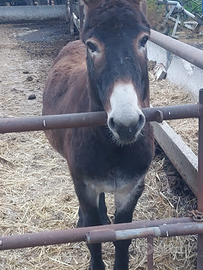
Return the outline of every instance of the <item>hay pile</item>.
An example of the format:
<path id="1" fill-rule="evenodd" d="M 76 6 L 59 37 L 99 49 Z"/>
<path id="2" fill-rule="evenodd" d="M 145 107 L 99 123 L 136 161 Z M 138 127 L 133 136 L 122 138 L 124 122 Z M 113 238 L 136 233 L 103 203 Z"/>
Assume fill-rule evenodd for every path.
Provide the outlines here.
<path id="1" fill-rule="evenodd" d="M 150 84 L 151 103 L 154 107 L 157 106 L 181 105 L 184 104 L 191 104 L 195 103 L 190 94 L 177 86 L 171 84 L 165 80 L 160 81 L 156 81 L 152 72 L 150 72 L 150 76 L 151 86 Z M 184 141 L 192 150 L 197 156 L 198 152 L 198 118 L 191 118 L 189 119 L 171 120 L 166 122 L 174 129 L 174 131 L 181 136 Z"/>
<path id="2" fill-rule="evenodd" d="M 57 230 L 76 227 L 77 221 L 78 204 L 66 163 L 51 147 L 47 141 L 43 132 L 26 132 L 0 135 L 0 235 L 9 235 L 50 230 Z M 1 117 L 11 116 L 36 115 L 41 115 L 41 106 L 42 92 L 45 81 L 52 59 L 34 56 L 31 60 L 30 54 L 20 48 L 13 36 L 17 34 L 18 29 L 4 25 L 0 25 L 2 35 L 1 40 L 3 45 L 0 53 L 3 60 L 0 87 Z M 154 219 L 187 216 L 187 211 L 194 207 L 196 200 L 182 182 L 179 176 L 162 152 L 157 148 L 156 155 L 146 178 L 146 188 L 136 207 L 133 220 Z M 84 270 L 88 268 L 89 254 L 85 243 L 75 243 L 63 245 L 23 249 L 0 252 L 0 269 L 11 270 L 21 270 L 48 269 L 65 270 L 77 269 Z M 175 237 L 167 239 L 155 239 L 154 265 L 156 269 L 169 269 L 192 270 L 196 269 L 195 263 L 196 253 L 196 237 L 191 235 L 186 237 Z M 137 269 L 142 270 L 146 269 L 146 240 L 138 239 L 131 244 L 130 251 L 130 269 Z M 112 243 L 104 243 L 103 248 L 103 256 L 107 270 L 113 269 L 114 248 Z M 112 195 L 107 195 L 107 201 L 109 216 L 113 218 L 114 206 Z M 169 92 L 169 85 L 164 82 L 153 82 L 151 87 L 155 87 L 156 91 L 160 91 L 167 86 Z M 34 92 L 38 97 L 34 100 L 27 100 L 28 96 Z M 34 80 L 26 80 L 29 75 Z"/>

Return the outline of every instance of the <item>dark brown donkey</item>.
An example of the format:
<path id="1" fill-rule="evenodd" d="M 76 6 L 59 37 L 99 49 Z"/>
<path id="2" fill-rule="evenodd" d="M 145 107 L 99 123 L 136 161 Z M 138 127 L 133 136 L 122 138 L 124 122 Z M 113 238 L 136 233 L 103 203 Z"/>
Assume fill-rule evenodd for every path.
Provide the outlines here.
<path id="1" fill-rule="evenodd" d="M 144 178 L 152 160 L 153 152 L 153 132 L 149 123 L 146 123 L 141 108 L 149 107 L 149 87 L 147 66 L 146 43 L 149 37 L 150 29 L 148 24 L 140 9 L 140 0 L 85 0 L 85 21 L 81 36 L 81 41 L 72 42 L 63 48 L 56 59 L 50 71 L 44 92 L 43 105 L 43 114 L 61 114 L 98 111 L 106 111 L 108 117 L 106 126 L 100 127 L 76 128 L 46 131 L 47 137 L 52 145 L 61 155 L 67 159 L 80 205 L 78 226 L 91 226 L 105 224 L 109 222 L 106 210 L 104 195 L 105 192 L 115 193 L 115 223 L 131 222 L 135 206 L 144 189 Z M 131 240 L 115 241 L 115 270 L 128 270 L 128 248 Z M 90 270 L 105 270 L 101 252 L 101 244 L 88 245 L 91 255 Z"/>

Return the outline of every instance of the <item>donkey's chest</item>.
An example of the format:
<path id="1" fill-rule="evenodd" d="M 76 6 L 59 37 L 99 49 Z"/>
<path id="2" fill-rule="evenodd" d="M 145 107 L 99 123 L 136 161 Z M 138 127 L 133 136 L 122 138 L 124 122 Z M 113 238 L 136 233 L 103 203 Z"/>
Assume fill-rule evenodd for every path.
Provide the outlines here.
<path id="1" fill-rule="evenodd" d="M 67 153 L 69 166 L 72 176 L 76 176 L 79 181 L 90 181 L 98 184 L 104 190 L 108 189 L 110 192 L 122 186 L 128 182 L 135 181 L 145 174 L 149 167 L 152 156 L 152 145 L 145 139 L 141 139 L 133 145 L 129 146 L 117 147 L 107 139 L 102 139 L 106 137 L 95 136 L 95 134 L 87 132 L 89 129 L 81 131 L 77 130 L 71 134 L 68 140 L 69 144 L 67 148 L 68 152 Z M 82 141 L 84 143 L 77 143 Z"/>
<path id="2" fill-rule="evenodd" d="M 127 189 L 129 193 L 133 187 L 137 185 L 141 177 L 137 175 L 132 178 L 127 175 L 123 174 L 124 173 L 119 170 L 115 170 L 115 169 L 106 174 L 104 177 L 100 176 L 93 178 L 85 177 L 84 180 L 85 184 L 91 188 L 89 189 L 95 190 L 98 194 L 103 192 L 108 193 L 114 193 L 125 190 Z"/>
<path id="3" fill-rule="evenodd" d="M 81 178 L 96 179 L 100 180 L 103 182 L 112 183 L 111 186 L 116 186 L 120 183 L 122 179 L 131 179 L 135 177 L 135 175 L 139 174 L 139 169 L 140 159 L 137 159 L 135 155 L 128 156 L 122 153 L 111 151 L 107 149 L 97 149 L 97 151 L 89 149 L 89 151 L 81 154 L 77 153 L 75 161 L 76 161 L 74 165 L 78 172 L 81 171 Z"/>
<path id="4" fill-rule="evenodd" d="M 126 153 L 122 152 L 105 152 L 103 148 L 101 151 L 97 152 L 91 151 L 85 156 L 81 155 L 77 155 L 77 161 L 75 164 L 75 170 L 77 171 L 79 179 L 89 185 L 99 193 L 102 192 L 108 192 L 113 193 L 124 188 L 129 187 L 129 189 L 136 184 L 139 180 L 145 173 L 148 168 L 149 160 L 140 156 L 133 152 Z"/>

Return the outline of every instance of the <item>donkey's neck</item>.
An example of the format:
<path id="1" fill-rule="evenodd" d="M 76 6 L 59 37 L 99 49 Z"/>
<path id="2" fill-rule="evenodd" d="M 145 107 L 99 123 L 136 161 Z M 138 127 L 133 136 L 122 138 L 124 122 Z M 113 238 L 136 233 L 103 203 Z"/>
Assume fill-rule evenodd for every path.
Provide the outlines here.
<path id="1" fill-rule="evenodd" d="M 86 87 L 88 96 L 89 98 L 89 111 L 91 112 L 100 111 L 104 111 L 103 105 L 102 104 L 100 100 L 98 87 L 97 86 L 93 81 L 88 78 Z"/>

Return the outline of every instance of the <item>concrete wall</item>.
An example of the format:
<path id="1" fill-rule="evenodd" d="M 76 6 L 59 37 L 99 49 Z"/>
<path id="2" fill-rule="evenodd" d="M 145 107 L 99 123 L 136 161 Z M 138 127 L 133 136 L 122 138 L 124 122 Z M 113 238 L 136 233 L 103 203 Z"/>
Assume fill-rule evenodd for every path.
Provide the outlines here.
<path id="1" fill-rule="evenodd" d="M 199 89 L 203 88 L 203 70 L 200 69 L 186 61 L 171 53 L 151 42 L 148 42 L 148 56 L 149 60 L 151 60 L 164 64 L 167 70 L 167 80 L 173 83 L 179 85 L 182 89 L 182 87 L 186 89 L 185 90 L 190 92 L 194 98 L 195 101 L 198 101 Z"/>
<path id="2" fill-rule="evenodd" d="M 183 141 L 181 137 L 175 133 L 173 129 L 164 121 L 160 124 L 155 122 L 150 123 L 153 125 L 155 139 L 164 151 L 177 170 L 186 182 L 196 196 L 198 188 L 197 185 L 198 158 L 192 151 Z M 171 53 L 151 42 L 148 42 L 148 59 L 164 64 L 166 68 L 167 72 L 167 80 L 174 84 L 178 85 L 186 91 L 190 92 L 196 102 L 199 100 L 199 89 L 203 88 L 203 70 L 200 69 L 179 57 Z"/>
<path id="3" fill-rule="evenodd" d="M 38 6 L 6 6 L 0 7 L 0 23 L 12 22 L 17 21 L 25 21 L 40 20 L 44 20 L 56 18 L 61 18 L 65 19 L 66 17 L 66 9 L 65 5 L 55 5 L 49 6 L 45 5 L 42 5 Z"/>

